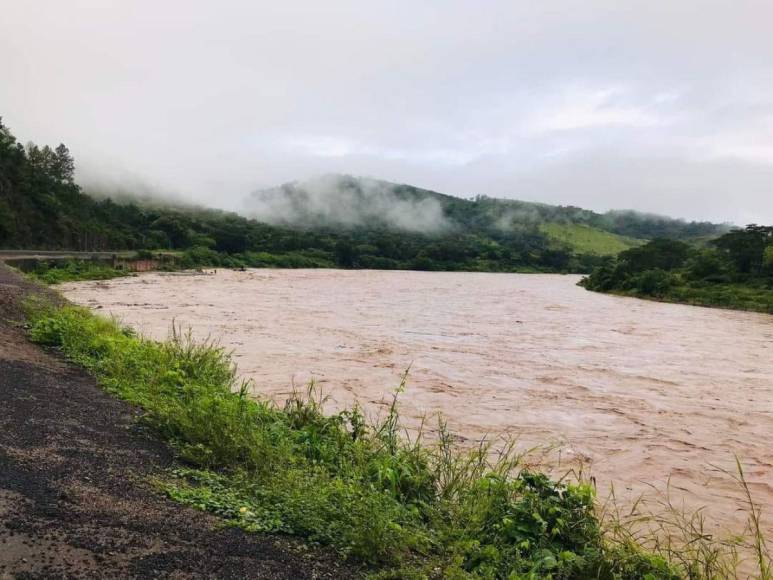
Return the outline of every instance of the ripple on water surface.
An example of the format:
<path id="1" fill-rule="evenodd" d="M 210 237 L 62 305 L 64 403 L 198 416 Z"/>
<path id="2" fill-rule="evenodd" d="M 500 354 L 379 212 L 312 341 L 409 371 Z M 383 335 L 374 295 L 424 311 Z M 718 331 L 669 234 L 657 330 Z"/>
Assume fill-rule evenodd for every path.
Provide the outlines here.
<path id="1" fill-rule="evenodd" d="M 293 387 L 313 377 L 332 395 L 332 405 L 347 405 L 357 398 L 373 415 L 384 409 L 380 403 L 394 389 L 402 372 L 411 364 L 409 387 L 403 397 L 404 413 L 415 420 L 423 414 L 443 413 L 453 430 L 468 440 L 503 432 L 517 433 L 523 446 L 557 442 L 564 455 L 589 459 L 598 482 L 614 481 L 619 495 L 625 489 L 629 496 L 651 489 L 644 482 L 664 484 L 671 477 L 672 493 L 683 493 L 691 506 L 704 506 L 717 525 L 740 527 L 742 496 L 732 482 L 711 465 L 733 470 L 735 453 L 746 463 L 753 492 L 761 505 L 773 505 L 773 322 L 773 316 L 650 302 L 586 292 L 576 286 L 577 276 L 320 270 L 256 270 L 237 272 L 219 270 L 216 275 L 145 274 L 139 277 L 69 284 L 63 288 L 68 298 L 116 316 L 149 336 L 165 338 L 173 320 L 190 326 L 198 337 L 213 336 L 234 353 L 242 374 L 254 377 L 257 392 L 282 400 Z M 773 536 L 773 522 L 767 520 L 768 537 Z"/>

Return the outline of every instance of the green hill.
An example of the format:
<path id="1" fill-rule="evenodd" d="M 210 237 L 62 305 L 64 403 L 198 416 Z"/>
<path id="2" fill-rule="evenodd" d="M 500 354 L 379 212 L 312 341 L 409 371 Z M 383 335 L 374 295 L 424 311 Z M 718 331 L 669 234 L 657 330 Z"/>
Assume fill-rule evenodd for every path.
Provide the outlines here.
<path id="1" fill-rule="evenodd" d="M 602 214 L 574 206 L 557 206 L 533 202 L 477 196 L 465 199 L 407 185 L 369 178 L 330 174 L 303 181 L 288 183 L 278 187 L 254 192 L 247 200 L 246 207 L 249 214 L 264 222 L 304 229 L 331 227 L 343 228 L 384 227 L 398 230 L 441 233 L 467 231 L 483 232 L 540 229 L 555 239 L 573 245 L 578 251 L 605 254 L 621 251 L 640 243 L 635 241 L 664 237 L 687 240 L 716 237 L 727 231 L 728 226 L 706 222 L 691 222 L 626 210 L 610 211 Z M 615 234 L 604 241 L 603 234 L 591 240 L 593 230 Z M 545 229 L 546 224 L 586 226 L 581 228 L 551 226 Z"/>
<path id="2" fill-rule="evenodd" d="M 714 237 L 726 229 L 717 224 L 690 222 L 626 212 L 597 213 L 572 206 L 558 206 L 477 196 L 468 200 L 406 185 L 350 176 L 332 175 L 258 192 L 249 197 L 247 209 L 252 218 L 217 210 L 127 200 L 125 193 L 117 201 L 104 194 L 90 197 L 74 181 L 74 161 L 66 147 L 22 146 L 0 122 L 0 248 L 85 250 L 176 250 L 182 253 L 186 265 L 317 267 L 483 271 L 540 271 L 587 272 L 601 263 L 604 256 L 636 245 L 649 238 L 665 235 L 682 239 Z"/>
<path id="3" fill-rule="evenodd" d="M 623 236 L 582 224 L 548 222 L 540 225 L 540 230 L 551 238 L 571 247 L 575 252 L 601 256 L 611 256 L 641 244 L 645 242 L 639 239 Z"/>

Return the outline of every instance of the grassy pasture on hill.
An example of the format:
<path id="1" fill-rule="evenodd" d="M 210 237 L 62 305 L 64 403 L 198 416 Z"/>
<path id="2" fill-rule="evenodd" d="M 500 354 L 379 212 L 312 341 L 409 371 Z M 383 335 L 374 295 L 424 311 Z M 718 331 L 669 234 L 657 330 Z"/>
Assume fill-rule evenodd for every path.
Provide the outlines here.
<path id="1" fill-rule="evenodd" d="M 643 243 L 643 240 L 626 237 L 583 224 L 567 223 L 544 223 L 540 225 L 540 230 L 551 238 L 557 240 L 570 247 L 577 253 L 604 256 L 614 255 Z"/>

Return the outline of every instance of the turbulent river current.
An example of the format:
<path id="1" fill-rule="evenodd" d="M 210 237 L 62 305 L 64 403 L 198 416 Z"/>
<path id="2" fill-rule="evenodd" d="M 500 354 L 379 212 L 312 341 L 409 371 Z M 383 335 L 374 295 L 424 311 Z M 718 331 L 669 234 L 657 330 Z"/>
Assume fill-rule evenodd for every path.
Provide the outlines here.
<path id="1" fill-rule="evenodd" d="M 773 316 L 644 301 L 593 293 L 576 286 L 577 276 L 545 275 L 314 270 L 220 271 L 204 275 L 156 273 L 108 281 L 73 283 L 63 287 L 67 298 L 114 316 L 152 338 L 166 338 L 173 323 L 191 328 L 197 338 L 212 337 L 233 353 L 241 375 L 254 379 L 254 394 L 282 402 L 294 387 L 301 388 L 312 378 L 330 398 L 330 411 L 357 402 L 372 416 L 382 413 L 403 372 L 410 367 L 406 391 L 401 395 L 403 415 L 413 427 L 423 415 L 431 428 L 441 413 L 451 430 L 471 445 L 482 437 L 515 436 L 522 447 L 551 446 L 547 461 L 556 471 L 583 463 L 585 473 L 594 475 L 603 499 L 614 484 L 617 501 L 630 502 L 643 492 L 656 503 L 668 493 L 673 503 L 691 510 L 704 507 L 710 530 L 741 530 L 744 520 L 742 490 L 725 471 L 735 470 L 735 455 L 742 460 L 754 499 L 764 507 L 773 505 Z M 773 512 L 766 510 L 765 528 L 771 537 Z"/>

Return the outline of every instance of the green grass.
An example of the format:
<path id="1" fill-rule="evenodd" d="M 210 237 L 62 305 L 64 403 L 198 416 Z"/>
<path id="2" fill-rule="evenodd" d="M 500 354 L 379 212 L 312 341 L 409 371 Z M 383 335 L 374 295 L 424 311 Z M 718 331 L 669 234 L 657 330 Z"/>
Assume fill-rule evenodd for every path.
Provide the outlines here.
<path id="1" fill-rule="evenodd" d="M 602 292 L 616 295 L 655 301 L 689 305 L 773 314 L 773 292 L 769 290 L 753 288 L 740 284 L 719 284 L 703 285 L 687 284 L 679 286 L 674 286 L 661 293 L 655 294 L 646 293 L 636 289 L 618 289 L 606 290 Z"/>
<path id="2" fill-rule="evenodd" d="M 244 267 L 265 268 L 335 268 L 335 263 L 319 252 L 292 252 L 281 254 L 275 254 L 264 252 L 251 252 L 234 255 L 223 254 L 204 248 L 197 248 L 184 252 L 164 252 L 163 256 L 175 258 L 159 263 L 159 269 L 166 271 L 173 271 L 206 267 L 240 268 Z M 50 285 L 76 281 L 103 280 L 132 275 L 129 271 L 112 267 L 103 262 L 83 260 L 63 260 L 51 264 L 41 261 L 34 270 L 26 273 L 31 279 Z M 158 251 L 154 256 L 161 255 Z"/>
<path id="3" fill-rule="evenodd" d="M 49 265 L 43 261 L 32 271 L 26 274 L 33 279 L 46 284 L 57 284 L 67 282 L 89 280 L 102 280 L 131 275 L 125 270 L 117 269 L 103 262 L 78 260 L 69 260 Z"/>
<path id="4" fill-rule="evenodd" d="M 551 238 L 562 242 L 573 248 L 576 253 L 583 254 L 590 254 L 600 256 L 615 255 L 632 247 L 642 244 L 644 241 L 615 234 L 581 224 L 566 224 L 552 222 L 540 224 L 540 230 Z"/>
<path id="5" fill-rule="evenodd" d="M 671 287 L 660 298 L 665 301 L 713 307 L 752 311 L 773 314 L 773 289 L 767 286 L 736 283 L 710 283 L 692 282 L 684 285 Z"/>
<path id="6" fill-rule="evenodd" d="M 661 270 L 648 270 L 633 276 L 629 276 L 617 284 L 604 285 L 603 270 L 599 269 L 590 276 L 582 279 L 579 284 L 590 290 L 664 302 L 679 303 L 700 306 L 750 311 L 773 314 L 773 287 L 764 279 L 751 279 L 745 282 L 717 282 L 705 280 L 691 280 L 682 272 L 677 271 L 669 273 Z"/>
<path id="7" fill-rule="evenodd" d="M 240 382 L 229 356 L 214 343 L 195 344 L 188 335 L 176 331 L 168 342 L 153 342 L 79 307 L 29 304 L 30 339 L 60 350 L 67 358 L 91 371 L 106 390 L 145 409 L 143 420 L 171 445 L 185 465 L 159 484 L 172 499 L 218 514 L 228 523 L 248 531 L 293 534 L 337 549 L 343 556 L 366 566 L 368 574 L 382 578 L 632 579 L 703 578 L 717 577 L 702 572 L 696 556 L 681 562 L 656 544 L 647 547 L 623 526 L 608 527 L 596 513 L 593 487 L 583 483 L 558 481 L 524 467 L 511 445 L 494 454 L 490 443 L 468 452 L 456 448 L 442 422 L 438 442 L 425 443 L 420 434 L 410 440 L 400 426 L 397 397 L 406 384 L 403 380 L 382 423 L 368 425 L 358 408 L 325 416 L 322 399 L 312 383 L 304 394 L 296 394 L 282 407 L 248 397 L 248 384 Z M 702 537 L 686 542 L 691 546 L 708 542 Z M 761 551 L 761 562 L 770 562 L 766 552 Z"/>

